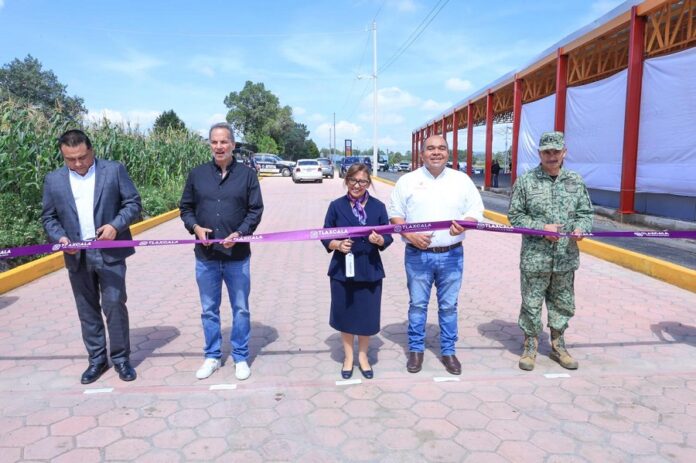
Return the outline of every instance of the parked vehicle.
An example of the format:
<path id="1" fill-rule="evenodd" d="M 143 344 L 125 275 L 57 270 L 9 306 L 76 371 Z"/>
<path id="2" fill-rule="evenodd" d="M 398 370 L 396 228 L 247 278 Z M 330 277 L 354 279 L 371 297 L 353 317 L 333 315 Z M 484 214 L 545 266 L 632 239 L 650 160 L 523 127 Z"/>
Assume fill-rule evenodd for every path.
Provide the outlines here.
<path id="1" fill-rule="evenodd" d="M 347 171 L 350 166 L 356 163 L 362 163 L 366 164 L 371 174 L 372 172 L 372 165 L 370 157 L 364 157 L 352 156 L 350 157 L 344 157 L 341 161 L 339 169 L 339 177 L 344 178 Z"/>
<path id="2" fill-rule="evenodd" d="M 409 172 L 411 169 L 411 163 L 409 162 L 401 162 L 400 164 L 399 162 L 399 167 L 398 171 L 401 172 Z"/>
<path id="3" fill-rule="evenodd" d="M 259 173 L 276 174 L 280 174 L 284 177 L 290 176 L 295 165 L 295 163 L 291 161 L 286 161 L 280 158 L 278 155 L 266 153 L 258 153 L 254 155 L 254 160 L 259 168 Z"/>
<path id="4" fill-rule="evenodd" d="M 320 164 L 322 168 L 324 177 L 329 178 L 334 178 L 335 174 L 333 162 L 330 159 L 326 158 L 317 158 L 317 160 Z"/>
<path id="5" fill-rule="evenodd" d="M 299 159 L 292 172 L 292 176 L 293 182 L 298 183 L 305 181 L 317 182 L 322 183 L 324 175 L 323 168 L 319 161 L 315 159 Z"/>

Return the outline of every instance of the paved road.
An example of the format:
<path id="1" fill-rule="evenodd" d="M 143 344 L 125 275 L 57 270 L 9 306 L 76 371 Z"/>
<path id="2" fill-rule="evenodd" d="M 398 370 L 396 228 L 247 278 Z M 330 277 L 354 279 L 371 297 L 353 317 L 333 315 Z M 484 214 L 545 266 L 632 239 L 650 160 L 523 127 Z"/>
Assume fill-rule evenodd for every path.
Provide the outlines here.
<path id="1" fill-rule="evenodd" d="M 180 461 L 425 462 L 696 462 L 696 294 L 586 255 L 576 278 L 578 313 L 568 332 L 568 345 L 582 365 L 576 372 L 565 371 L 545 356 L 550 351 L 547 333 L 542 336 L 537 370 L 525 373 L 516 367 L 522 338 L 515 321 L 519 305 L 518 272 L 519 236 L 470 231 L 465 242 L 465 280 L 459 299 L 460 339 L 456 348 L 465 370 L 459 378 L 448 375 L 437 359 L 437 317 L 431 303 L 424 370 L 416 375 L 405 372 L 407 291 L 403 266 L 403 244 L 397 242 L 383 254 L 386 272 L 381 333 L 373 338 L 369 353 L 376 379 L 354 384 L 337 383 L 342 358 L 339 335 L 328 326 L 329 289 L 326 272 L 330 256 L 315 242 L 255 245 L 252 260 L 252 298 L 251 379 L 238 383 L 230 360 L 210 378 L 199 382 L 193 375 L 201 362 L 202 337 L 192 249 L 185 247 L 142 248 L 129 261 L 128 283 L 134 360 L 140 377 L 132 383 L 122 383 L 112 369 L 88 388 L 78 383 L 86 363 L 76 314 L 64 269 L 0 296 L 0 453 L 2 461 L 96 462 L 100 461 L 175 462 Z M 286 178 L 266 178 L 261 182 L 266 208 L 260 232 L 320 226 L 329 201 L 344 193 L 338 180 L 296 185 Z M 144 240 L 187 236 L 177 219 L 142 234 Z M 379 182 L 374 195 L 387 199 L 392 187 Z M 222 319 L 229 335 L 229 309 L 225 302 Z"/>
<path id="2" fill-rule="evenodd" d="M 696 240 L 643 238 L 638 239 L 616 238 L 594 238 L 598 241 L 643 254 L 655 257 L 692 269 L 696 269 Z M 595 230 L 608 231 L 635 230 L 648 230 L 648 228 L 630 224 L 623 224 L 596 213 L 594 221 Z M 486 191 L 482 193 L 485 207 L 492 211 L 507 214 L 509 203 L 509 196 Z M 380 176 L 394 182 L 403 174 L 399 173 L 384 173 L 380 172 Z M 509 187 L 509 175 L 502 175 L 499 184 L 501 188 Z M 476 175 L 473 180 L 480 187 L 483 183 L 483 175 Z"/>

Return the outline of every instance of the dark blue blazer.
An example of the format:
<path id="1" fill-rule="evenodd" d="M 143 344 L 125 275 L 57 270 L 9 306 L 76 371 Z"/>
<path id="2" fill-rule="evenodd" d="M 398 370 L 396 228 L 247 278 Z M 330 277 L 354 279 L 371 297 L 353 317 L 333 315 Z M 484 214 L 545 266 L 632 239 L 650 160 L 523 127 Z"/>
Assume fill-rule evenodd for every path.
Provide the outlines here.
<path id="1" fill-rule="evenodd" d="M 355 277 L 351 281 L 374 282 L 384 278 L 385 274 L 379 251 L 386 249 L 393 241 L 391 234 L 384 234 L 384 245 L 380 248 L 369 242 L 367 237 L 359 238 L 353 238 L 352 252 L 355 260 Z M 357 218 L 353 213 L 350 202 L 345 195 L 330 203 L 324 222 L 324 228 L 356 226 L 361 226 Z M 388 225 L 389 221 L 385 205 L 377 199 L 371 196 L 365 206 L 367 217 L 366 226 Z M 327 275 L 334 279 L 346 282 L 345 269 L 345 254 L 339 251 L 334 251 L 329 267 Z M 331 239 L 321 240 L 328 252 L 332 252 L 328 247 Z"/>

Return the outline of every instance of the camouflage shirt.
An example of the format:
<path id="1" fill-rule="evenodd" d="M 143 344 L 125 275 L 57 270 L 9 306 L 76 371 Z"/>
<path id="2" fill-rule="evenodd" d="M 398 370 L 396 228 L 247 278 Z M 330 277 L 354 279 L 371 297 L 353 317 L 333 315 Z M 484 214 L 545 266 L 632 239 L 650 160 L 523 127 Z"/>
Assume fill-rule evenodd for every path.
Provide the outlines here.
<path id="1" fill-rule="evenodd" d="M 560 231 L 571 232 L 577 228 L 585 232 L 591 231 L 594 210 L 586 187 L 580 175 L 574 172 L 561 168 L 559 174 L 555 180 L 544 171 L 540 165 L 518 178 L 514 186 L 509 206 L 508 217 L 512 226 L 542 230 L 545 224 L 563 224 Z M 569 238 L 561 238 L 556 243 L 538 236 L 523 235 L 519 269 L 530 272 L 563 272 L 576 270 L 579 266 L 579 253 L 577 243 Z"/>

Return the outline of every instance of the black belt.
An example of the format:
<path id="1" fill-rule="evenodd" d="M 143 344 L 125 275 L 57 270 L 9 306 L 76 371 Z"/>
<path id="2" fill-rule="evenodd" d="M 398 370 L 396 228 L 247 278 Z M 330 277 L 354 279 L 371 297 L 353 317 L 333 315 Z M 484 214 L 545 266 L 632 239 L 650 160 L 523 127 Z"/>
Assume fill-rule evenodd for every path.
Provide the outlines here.
<path id="1" fill-rule="evenodd" d="M 432 247 L 424 249 L 421 249 L 411 244 L 407 244 L 407 246 L 413 249 L 424 252 L 435 253 L 443 253 L 448 252 L 462 246 L 462 242 L 458 242 L 449 246 L 437 247 Z"/>

